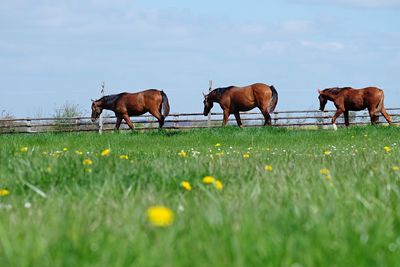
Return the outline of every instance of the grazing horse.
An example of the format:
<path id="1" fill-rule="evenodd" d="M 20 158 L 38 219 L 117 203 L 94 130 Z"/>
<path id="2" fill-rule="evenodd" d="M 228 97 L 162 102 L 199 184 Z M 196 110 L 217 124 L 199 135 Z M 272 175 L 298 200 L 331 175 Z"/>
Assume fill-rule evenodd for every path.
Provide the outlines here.
<path id="1" fill-rule="evenodd" d="M 130 119 L 130 116 L 137 116 L 149 112 L 158 120 L 160 129 L 163 126 L 165 118 L 169 113 L 169 102 L 166 94 L 162 91 L 151 89 L 136 93 L 123 93 L 105 96 L 97 100 L 92 100 L 92 113 L 91 118 L 93 122 L 97 119 L 104 109 L 110 110 L 114 111 L 117 121 L 115 127 L 118 131 L 123 118 L 129 126 L 133 131 L 134 127 Z"/>
<path id="2" fill-rule="evenodd" d="M 265 119 L 264 125 L 271 125 L 271 119 L 270 112 L 273 112 L 278 102 L 278 94 L 274 87 L 275 86 L 270 86 L 260 83 L 255 84 L 243 87 L 237 87 L 233 86 L 215 89 L 207 95 L 203 93 L 204 97 L 204 116 L 207 116 L 212 108 L 214 102 L 219 103 L 223 111 L 223 126 L 227 125 L 228 118 L 230 114 L 234 114 L 239 127 L 242 127 L 239 111 L 248 111 L 256 107 L 260 109 Z"/>
<path id="3" fill-rule="evenodd" d="M 336 121 L 337 117 L 344 113 L 346 127 L 349 126 L 349 111 L 359 111 L 364 109 L 368 109 L 372 124 L 376 124 L 379 118 L 376 113 L 380 112 L 385 118 L 389 124 L 393 124 L 391 118 L 384 108 L 384 91 L 375 87 L 369 87 L 361 89 L 354 89 L 349 87 L 340 88 L 336 87 L 334 88 L 329 88 L 322 90 L 318 90 L 320 105 L 320 110 L 324 111 L 327 101 L 333 101 L 337 110 L 332 119 L 333 128 L 337 130 Z"/>

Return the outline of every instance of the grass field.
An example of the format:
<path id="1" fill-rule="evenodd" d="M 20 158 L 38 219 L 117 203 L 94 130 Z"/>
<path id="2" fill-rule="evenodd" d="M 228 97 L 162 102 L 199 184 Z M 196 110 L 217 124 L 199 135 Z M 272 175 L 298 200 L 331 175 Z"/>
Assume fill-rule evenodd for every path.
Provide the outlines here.
<path id="1" fill-rule="evenodd" d="M 338 131 L 292 130 L 271 128 L 257 129 L 228 128 L 223 129 L 170 132 L 86 134 L 0 135 L 0 190 L 0 255 L 0 266 L 196 266 L 400 266 L 400 143 L 400 132 L 398 128 L 378 127 L 345 128 Z M 163 205 L 173 211 L 173 221 L 164 227 L 157 227 L 148 220 L 147 209 L 155 205 Z M 212 176 L 222 182 L 222 190 L 214 185 L 201 183 L 204 176 Z M 182 181 L 188 181 L 193 189 L 189 192 L 181 186 Z"/>

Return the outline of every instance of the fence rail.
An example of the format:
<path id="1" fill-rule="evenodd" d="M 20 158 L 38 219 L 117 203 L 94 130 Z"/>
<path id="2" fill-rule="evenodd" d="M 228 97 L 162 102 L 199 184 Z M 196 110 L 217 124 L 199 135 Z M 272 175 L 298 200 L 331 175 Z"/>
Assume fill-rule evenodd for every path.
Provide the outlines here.
<path id="1" fill-rule="evenodd" d="M 90 117 L 70 117 L 66 118 L 12 118 L 0 119 L 0 134 L 9 133 L 29 133 L 52 132 L 68 132 L 91 131 L 98 131 L 99 127 L 98 123 L 92 123 Z M 329 125 L 335 110 L 330 110 L 322 112 L 317 110 L 289 110 L 287 111 L 276 111 L 271 114 L 272 120 L 272 126 L 279 127 L 310 127 L 323 128 Z M 223 113 L 211 113 L 211 116 L 206 117 L 201 113 L 173 113 L 166 118 L 164 128 L 169 129 L 185 129 L 208 128 L 216 128 L 221 127 Z M 158 122 L 152 115 L 141 115 L 143 116 L 133 117 L 132 121 L 138 130 L 149 130 L 158 128 Z M 262 126 L 264 122 L 264 118 L 261 113 L 255 112 L 242 112 L 241 119 L 244 127 L 257 127 Z M 350 113 L 350 123 L 358 125 L 369 124 L 369 114 L 365 111 Z M 103 117 L 103 131 L 108 131 L 113 130 L 116 120 L 115 116 Z M 388 108 L 387 110 L 395 123 L 400 123 L 400 108 Z M 237 123 L 232 115 L 227 124 L 234 125 Z M 121 130 L 129 129 L 124 122 L 121 126 Z M 344 124 L 342 115 L 338 120 L 339 125 Z M 386 123 L 381 115 L 378 123 Z"/>

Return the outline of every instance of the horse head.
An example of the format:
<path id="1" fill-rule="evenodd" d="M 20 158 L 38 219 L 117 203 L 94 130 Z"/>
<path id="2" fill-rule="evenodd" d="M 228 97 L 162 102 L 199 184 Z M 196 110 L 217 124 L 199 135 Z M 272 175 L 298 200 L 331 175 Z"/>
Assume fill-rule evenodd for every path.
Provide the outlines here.
<path id="1" fill-rule="evenodd" d="M 319 95 L 320 108 L 319 107 L 320 111 L 324 111 L 325 107 L 327 103 L 328 99 L 323 93 L 322 95 L 322 91 L 319 89 L 317 89 L 317 91 Z"/>
<path id="2" fill-rule="evenodd" d="M 98 117 L 99 117 L 102 112 L 102 109 L 99 104 L 98 101 L 96 101 L 92 99 L 92 104 L 91 108 L 92 112 L 91 117 L 92 122 L 95 122 Z"/>
<path id="3" fill-rule="evenodd" d="M 209 95 L 208 95 L 204 93 L 203 92 L 204 100 L 203 99 L 204 108 L 203 115 L 206 116 L 208 115 L 211 110 L 213 106 L 213 102 L 209 97 Z"/>

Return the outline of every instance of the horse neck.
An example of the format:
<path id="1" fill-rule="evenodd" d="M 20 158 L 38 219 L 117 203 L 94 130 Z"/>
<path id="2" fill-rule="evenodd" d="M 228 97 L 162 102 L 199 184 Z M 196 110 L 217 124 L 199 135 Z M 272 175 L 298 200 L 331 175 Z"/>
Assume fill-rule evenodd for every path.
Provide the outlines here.
<path id="1" fill-rule="evenodd" d="M 324 94 L 322 95 L 326 96 L 328 100 L 333 101 L 337 98 L 338 95 L 336 93 L 336 95 L 328 91 L 326 91 L 322 93 Z"/>
<path id="2" fill-rule="evenodd" d="M 214 91 L 213 91 L 208 95 L 208 99 L 213 102 L 219 103 L 222 97 L 222 95 L 217 93 Z"/>
<path id="3" fill-rule="evenodd" d="M 116 103 L 120 96 L 118 95 L 109 95 L 111 96 L 106 96 L 100 99 L 99 102 L 100 102 L 99 106 L 103 109 L 111 110 L 114 111 Z"/>
<path id="4" fill-rule="evenodd" d="M 99 100 L 97 100 L 96 103 L 97 106 L 103 110 L 104 109 L 111 109 L 106 105 L 105 104 L 103 101 Z"/>

